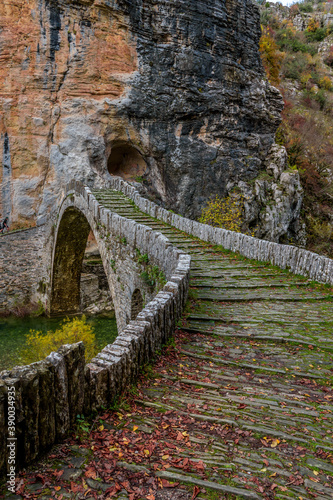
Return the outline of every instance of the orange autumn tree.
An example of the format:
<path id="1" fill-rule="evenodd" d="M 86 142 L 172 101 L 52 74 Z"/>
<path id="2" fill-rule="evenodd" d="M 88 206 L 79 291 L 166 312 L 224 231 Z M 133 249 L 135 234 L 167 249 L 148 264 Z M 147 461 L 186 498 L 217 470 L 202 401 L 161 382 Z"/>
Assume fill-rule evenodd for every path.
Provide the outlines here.
<path id="1" fill-rule="evenodd" d="M 320 25 L 319 26 L 319 21 L 314 18 L 311 18 L 309 21 L 306 31 L 309 32 L 314 32 L 318 29 Z"/>
<path id="2" fill-rule="evenodd" d="M 262 28 L 262 35 L 260 41 L 259 49 L 261 54 L 261 58 L 268 78 L 271 83 L 277 85 L 281 82 L 279 76 L 282 62 L 284 55 L 278 49 L 278 47 L 271 33 L 269 28 Z"/>

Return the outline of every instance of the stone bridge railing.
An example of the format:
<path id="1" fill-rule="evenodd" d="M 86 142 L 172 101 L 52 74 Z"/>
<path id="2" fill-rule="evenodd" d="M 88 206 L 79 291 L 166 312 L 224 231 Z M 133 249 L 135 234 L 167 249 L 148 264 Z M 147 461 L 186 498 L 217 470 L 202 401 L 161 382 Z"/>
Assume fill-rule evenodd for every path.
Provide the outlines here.
<path id="1" fill-rule="evenodd" d="M 295 274 L 303 275 L 319 282 L 333 284 L 333 260 L 301 248 L 290 245 L 285 245 L 264 240 L 220 228 L 217 228 L 191 220 L 169 211 L 142 197 L 135 188 L 119 177 L 113 177 L 109 182 L 109 187 L 122 192 L 135 202 L 138 208 L 147 214 L 169 224 L 178 229 L 207 242 L 217 245 L 221 245 L 224 249 L 239 253 L 247 258 L 270 263 L 283 269 L 288 269 Z"/>
<path id="2" fill-rule="evenodd" d="M 67 345 L 52 353 L 44 360 L 27 366 L 19 367 L 0 373 L 0 471 L 5 474 L 10 452 L 9 444 L 16 448 L 16 464 L 19 468 L 30 462 L 56 442 L 60 441 L 74 425 L 77 414 L 89 414 L 102 406 L 107 406 L 130 384 L 136 380 L 140 367 L 151 360 L 154 355 L 174 332 L 176 321 L 180 318 L 187 299 L 190 265 L 190 257 L 173 246 L 165 236 L 147 227 L 113 213 L 99 204 L 87 187 L 73 181 L 66 189 L 66 197 L 77 196 L 76 205 L 88 206 L 94 219 L 104 226 L 107 231 L 127 239 L 128 244 L 140 248 L 141 252 L 146 254 L 164 270 L 168 280 L 164 287 L 125 328 L 121 332 L 114 343 L 105 347 L 89 364 L 85 363 L 83 344 Z M 9 396 L 15 391 L 15 436 L 8 435 L 8 411 L 13 411 Z"/>

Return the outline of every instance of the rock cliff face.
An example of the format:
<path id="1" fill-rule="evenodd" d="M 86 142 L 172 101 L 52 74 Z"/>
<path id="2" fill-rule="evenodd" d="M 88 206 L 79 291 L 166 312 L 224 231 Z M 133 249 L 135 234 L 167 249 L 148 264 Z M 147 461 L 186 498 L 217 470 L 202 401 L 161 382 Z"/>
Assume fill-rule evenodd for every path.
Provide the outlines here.
<path id="1" fill-rule="evenodd" d="M 187 216 L 197 217 L 210 195 L 224 196 L 233 186 L 254 181 L 266 168 L 264 161 L 273 145 L 282 107 L 281 95 L 265 80 L 258 50 L 260 28 L 258 8 L 249 0 L 130 0 L 4 0 L 0 6 L 0 129 L 3 152 L 0 173 L 2 184 L 0 211 L 18 225 L 32 225 L 45 222 L 60 196 L 61 187 L 73 177 L 92 186 L 100 186 L 112 173 L 139 181 L 142 190 L 166 206 Z M 284 202 L 290 220 L 296 220 L 298 215 L 294 200 Z M 270 237 L 276 240 L 281 236 L 273 228 Z M 258 207 L 266 202 L 260 199 Z"/>
<path id="2" fill-rule="evenodd" d="M 331 10 L 330 4 L 312 3 L 310 1 L 308 5 L 312 7 L 309 12 L 300 11 L 299 4 L 295 4 L 290 7 L 282 5 L 281 3 L 269 2 L 264 2 L 260 7 L 262 11 L 266 10 L 280 22 L 286 20 L 290 21 L 298 31 L 305 31 L 307 28 L 311 19 L 315 19 L 318 23 L 320 27 L 325 28 L 329 27 L 333 21 L 333 13 L 329 11 Z"/>

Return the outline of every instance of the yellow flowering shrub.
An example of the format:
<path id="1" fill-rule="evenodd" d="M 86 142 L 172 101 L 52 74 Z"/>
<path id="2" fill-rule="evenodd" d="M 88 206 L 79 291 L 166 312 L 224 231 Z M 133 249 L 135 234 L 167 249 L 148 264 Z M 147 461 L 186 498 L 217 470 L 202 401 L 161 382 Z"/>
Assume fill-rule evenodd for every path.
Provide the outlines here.
<path id="1" fill-rule="evenodd" d="M 23 349 L 21 356 L 22 361 L 26 364 L 38 361 L 43 359 L 53 351 L 57 351 L 62 345 L 76 343 L 82 341 L 85 346 L 85 357 L 87 362 L 93 358 L 97 352 L 97 348 L 92 326 L 87 324 L 85 316 L 79 318 L 76 317 L 71 320 L 67 318 L 63 321 L 61 326 L 55 331 L 49 331 L 45 334 L 40 331 L 30 330 L 30 332 L 26 337 L 26 343 Z"/>
<path id="2" fill-rule="evenodd" d="M 211 225 L 215 227 L 220 227 L 232 231 L 241 232 L 241 228 L 243 221 L 242 219 L 244 200 L 243 196 L 234 197 L 228 196 L 225 198 L 221 198 L 217 196 L 215 198 L 209 201 L 203 209 L 199 222 Z"/>
<path id="3" fill-rule="evenodd" d="M 280 81 L 280 77 L 279 76 L 284 55 L 283 53 L 279 52 L 278 47 L 269 29 L 267 28 L 262 28 L 262 34 L 259 47 L 260 52 L 262 61 L 268 78 L 271 83 L 279 85 Z"/>
<path id="4" fill-rule="evenodd" d="M 319 81 L 319 85 L 320 87 L 325 89 L 326 90 L 332 90 L 333 87 L 331 79 L 327 76 L 323 76 Z"/>
<path id="5" fill-rule="evenodd" d="M 300 77 L 301 83 L 305 86 L 312 77 L 311 73 L 307 72 L 303 72 Z"/>

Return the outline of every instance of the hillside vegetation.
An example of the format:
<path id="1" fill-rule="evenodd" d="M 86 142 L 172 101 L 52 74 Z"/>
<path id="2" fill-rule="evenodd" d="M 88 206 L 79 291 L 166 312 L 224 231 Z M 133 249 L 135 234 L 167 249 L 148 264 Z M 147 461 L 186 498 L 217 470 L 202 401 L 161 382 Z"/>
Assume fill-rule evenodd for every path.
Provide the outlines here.
<path id="1" fill-rule="evenodd" d="M 276 139 L 277 143 L 285 146 L 288 153 L 289 167 L 299 170 L 304 191 L 302 219 L 306 226 L 307 236 L 307 246 L 310 250 L 333 257 L 333 70 L 333 2 L 319 3 L 307 1 L 295 4 L 288 8 L 279 4 L 265 3 L 261 5 L 262 36 L 260 46 L 263 63 L 270 82 L 279 88 L 284 98 L 285 104 L 282 123 L 277 132 Z"/>

